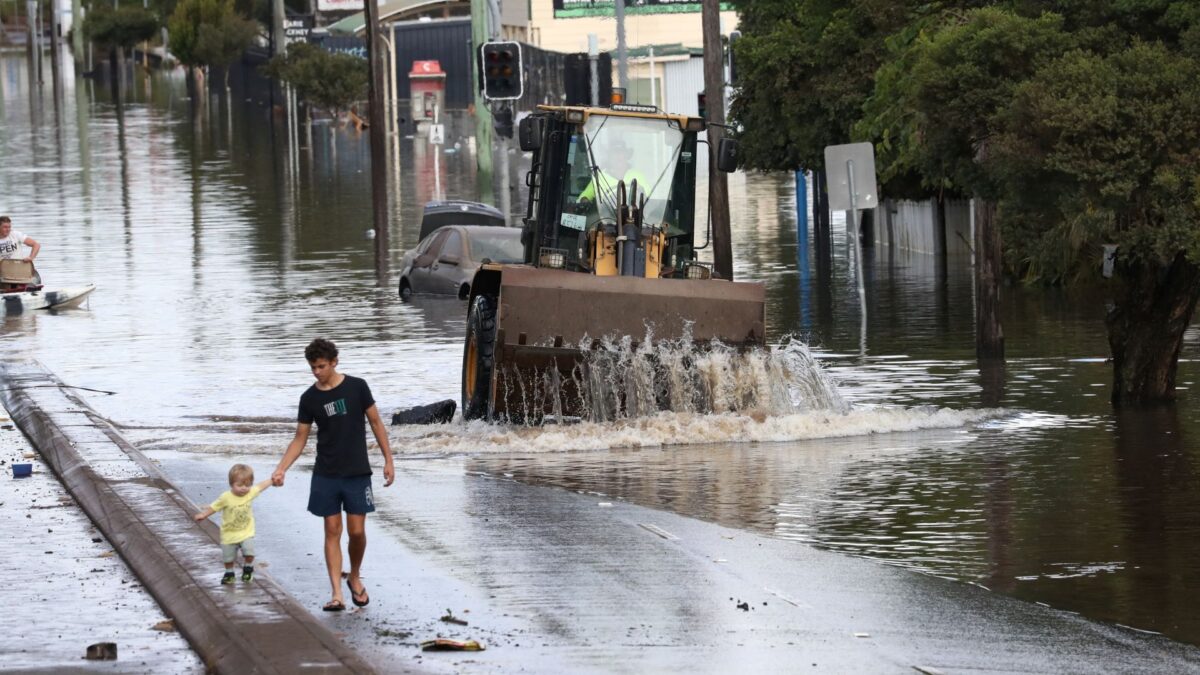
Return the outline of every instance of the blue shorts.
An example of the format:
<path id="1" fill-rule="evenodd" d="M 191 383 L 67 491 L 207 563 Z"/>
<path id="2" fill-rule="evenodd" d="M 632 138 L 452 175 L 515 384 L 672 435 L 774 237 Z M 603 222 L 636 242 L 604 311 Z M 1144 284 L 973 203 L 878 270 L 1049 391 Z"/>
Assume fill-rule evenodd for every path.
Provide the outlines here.
<path id="1" fill-rule="evenodd" d="M 370 475 L 350 477 L 336 477 L 324 476 L 314 473 L 311 481 L 308 511 L 316 516 L 323 517 L 337 515 L 343 511 L 350 514 L 364 515 L 375 510 L 373 500 Z"/>

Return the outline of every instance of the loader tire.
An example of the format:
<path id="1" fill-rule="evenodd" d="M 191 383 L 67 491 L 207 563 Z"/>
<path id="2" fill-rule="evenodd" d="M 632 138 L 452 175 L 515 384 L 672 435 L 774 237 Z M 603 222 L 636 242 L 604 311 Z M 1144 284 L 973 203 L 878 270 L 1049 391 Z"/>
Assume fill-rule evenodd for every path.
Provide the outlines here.
<path id="1" fill-rule="evenodd" d="M 497 332 L 496 311 L 496 297 L 488 295 L 479 295 L 473 301 L 469 311 L 462 366 L 462 413 L 465 420 L 488 418 L 491 413 L 492 379 L 495 363 L 495 346 Z"/>

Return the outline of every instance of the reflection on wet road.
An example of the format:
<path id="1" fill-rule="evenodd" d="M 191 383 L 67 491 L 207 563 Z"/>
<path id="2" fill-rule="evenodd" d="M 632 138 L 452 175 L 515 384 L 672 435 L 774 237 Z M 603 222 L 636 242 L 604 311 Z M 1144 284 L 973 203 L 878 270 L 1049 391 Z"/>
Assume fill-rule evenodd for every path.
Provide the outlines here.
<path id="1" fill-rule="evenodd" d="M 864 346 L 842 230 L 835 232 L 832 280 L 798 279 L 791 177 L 737 174 L 731 178 L 736 274 L 767 284 L 769 340 L 795 334 L 806 340 L 853 410 L 842 416 L 665 415 L 643 421 L 533 429 L 473 425 L 393 430 L 394 445 L 407 457 L 450 456 L 469 474 L 520 480 L 523 485 L 589 492 L 766 536 L 769 541 L 794 540 L 984 587 L 1200 645 L 1195 559 L 1200 559 L 1200 492 L 1194 439 L 1200 431 L 1194 389 L 1197 333 L 1189 332 L 1179 375 L 1181 401 L 1174 409 L 1113 414 L 1101 293 L 1006 287 L 1002 309 L 1009 359 L 1003 370 L 980 372 L 973 358 L 971 280 L 961 259 L 942 271 L 927 257 L 871 248 L 867 257 L 868 330 Z M 24 89 L 22 63 L 1 57 L 0 209 L 44 245 L 38 265 L 49 284 L 99 284 L 85 310 L 0 317 L 0 347 L 39 359 L 70 384 L 116 393 L 87 397 L 152 455 L 193 457 L 223 468 L 233 456 L 268 464 L 286 445 L 297 398 L 311 380 L 301 351 L 311 336 L 329 335 L 342 347 L 342 371 L 367 378 L 384 411 L 458 396 L 465 304 L 449 298 L 400 303 L 393 280 L 378 281 L 370 239 L 366 140 L 351 129 L 316 128 L 294 174 L 288 168 L 282 130 L 262 106 L 215 96 L 195 111 L 179 78 L 142 79 L 120 107 L 86 80 L 69 82 L 61 109 Z M 433 196 L 432 149 L 420 139 L 403 139 L 390 242 L 392 266 L 417 239 L 420 205 Z M 473 158 L 463 150 L 442 153 L 437 182 L 449 197 L 474 198 Z M 423 545 L 395 534 L 390 547 Z M 307 566 L 309 547 L 292 551 Z"/>
<path id="2" fill-rule="evenodd" d="M 850 558 L 799 543 L 626 503 L 610 495 L 532 485 L 514 473 L 482 474 L 473 458 L 402 459 L 394 486 L 383 488 L 376 476 L 376 512 L 367 518 L 368 546 L 362 577 L 371 594 L 370 607 L 318 617 L 366 658 L 390 672 L 410 663 L 426 672 L 744 672 L 789 673 L 811 668 L 816 672 L 1066 672 L 1095 672 L 1118 662 L 1126 672 L 1185 671 L 1200 665 L 1200 650 L 1136 632 L 1081 620 L 1077 616 L 970 587 Z M 307 495 L 307 462 L 290 472 L 287 484 L 257 501 L 259 560 L 302 604 L 315 608 L 327 599 L 328 587 L 319 562 L 320 522 L 303 510 Z M 191 497 L 223 475 L 222 457 L 160 453 L 162 463 Z M 483 641 L 488 651 L 469 654 L 420 654 L 416 644 L 434 636 Z M 438 620 L 448 613 L 467 622 L 465 627 Z"/>

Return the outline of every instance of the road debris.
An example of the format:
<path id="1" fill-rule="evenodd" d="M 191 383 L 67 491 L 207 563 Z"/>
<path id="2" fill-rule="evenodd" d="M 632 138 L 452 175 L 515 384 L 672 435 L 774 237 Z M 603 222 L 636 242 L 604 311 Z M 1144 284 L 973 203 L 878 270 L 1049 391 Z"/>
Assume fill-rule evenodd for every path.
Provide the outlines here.
<path id="1" fill-rule="evenodd" d="M 440 617 L 440 621 L 463 626 L 469 625 L 467 621 L 454 616 L 451 609 L 447 608 L 446 615 Z"/>
<path id="2" fill-rule="evenodd" d="M 482 644 L 475 640 L 460 641 L 443 638 L 430 639 L 420 643 L 422 651 L 482 651 L 486 649 Z"/>
<path id="3" fill-rule="evenodd" d="M 100 642 L 88 646 L 86 650 L 85 659 L 90 660 L 117 660 L 117 647 L 116 643 L 108 642 Z"/>

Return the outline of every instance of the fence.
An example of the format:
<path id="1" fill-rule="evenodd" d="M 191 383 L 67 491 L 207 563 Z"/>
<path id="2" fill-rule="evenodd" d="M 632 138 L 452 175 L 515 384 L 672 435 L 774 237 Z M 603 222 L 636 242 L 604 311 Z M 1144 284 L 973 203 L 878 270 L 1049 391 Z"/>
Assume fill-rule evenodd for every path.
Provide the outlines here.
<path id="1" fill-rule="evenodd" d="M 937 201 L 884 200 L 877 211 L 873 236 L 876 244 L 894 246 L 902 250 L 930 254 L 940 254 L 943 244 L 937 228 Z M 945 206 L 945 230 L 944 244 L 946 257 L 970 256 L 972 243 L 970 200 L 947 200 Z"/>

